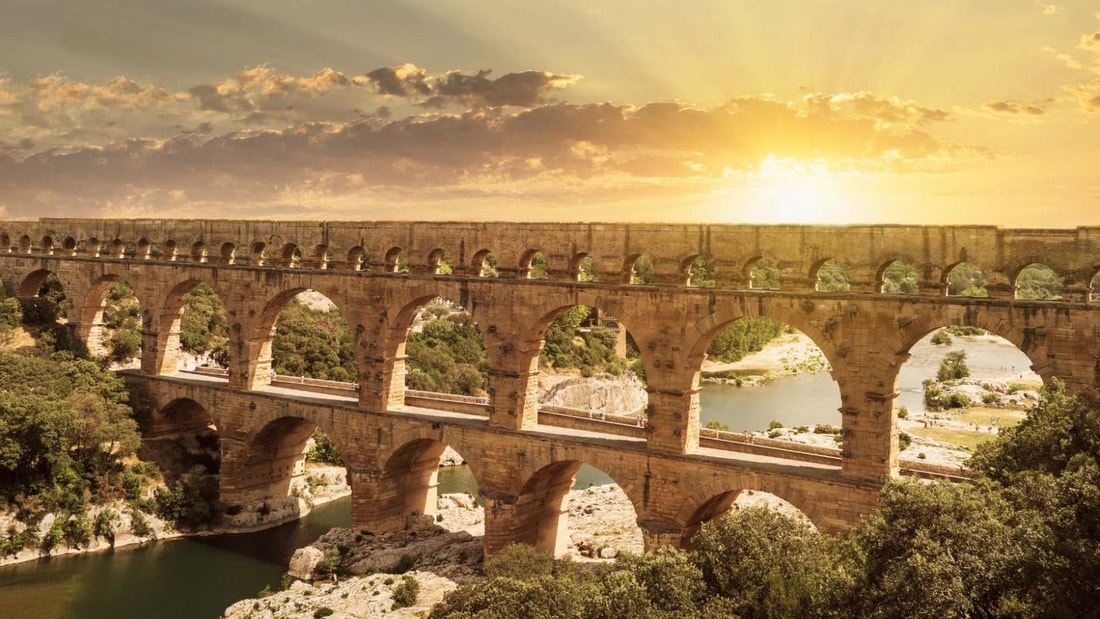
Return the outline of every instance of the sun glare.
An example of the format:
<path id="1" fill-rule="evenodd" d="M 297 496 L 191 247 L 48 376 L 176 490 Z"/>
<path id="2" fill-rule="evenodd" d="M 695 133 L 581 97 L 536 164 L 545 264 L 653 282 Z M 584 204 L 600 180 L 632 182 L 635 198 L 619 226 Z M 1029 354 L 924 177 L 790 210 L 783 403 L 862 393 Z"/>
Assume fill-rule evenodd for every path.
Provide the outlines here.
<path id="1" fill-rule="evenodd" d="M 854 214 L 862 212 L 862 201 L 856 197 L 860 192 L 858 179 L 833 173 L 824 162 L 810 163 L 769 157 L 763 160 L 755 172 L 737 177 L 736 182 L 721 193 L 725 199 L 724 209 L 727 220 L 749 223 L 794 224 L 830 224 L 851 223 Z M 731 200 L 736 208 L 730 210 Z"/>

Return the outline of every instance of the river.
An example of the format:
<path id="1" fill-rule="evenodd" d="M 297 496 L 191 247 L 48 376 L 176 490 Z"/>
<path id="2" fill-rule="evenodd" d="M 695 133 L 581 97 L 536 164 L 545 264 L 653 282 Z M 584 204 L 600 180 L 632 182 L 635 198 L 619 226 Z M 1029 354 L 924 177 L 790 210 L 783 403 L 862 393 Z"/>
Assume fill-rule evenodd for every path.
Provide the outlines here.
<path id="1" fill-rule="evenodd" d="M 319 507 L 301 520 L 261 532 L 175 540 L 119 549 L 112 552 L 64 556 L 0 568 L 0 617 L 26 619 L 78 618 L 83 619 L 144 617 L 197 619 L 218 617 L 229 604 L 257 593 L 266 586 L 278 587 L 293 549 L 309 543 L 332 527 L 350 525 L 350 498 Z M 781 378 L 763 387 L 741 387 L 707 384 L 700 394 L 702 423 L 718 420 L 734 429 L 763 430 L 774 419 L 785 425 L 840 424 L 840 397 L 836 384 L 828 373 Z M 1029 370 L 1027 357 L 1007 342 L 982 339 L 964 342 L 956 337 L 954 346 L 934 346 L 924 339 L 913 347 L 911 357 L 898 376 L 899 403 L 913 411 L 922 410 L 921 381 L 934 373 L 942 357 L 950 350 L 965 348 L 972 375 L 982 379 L 1018 375 L 1024 380 L 1039 381 Z M 476 496 L 477 483 L 467 466 L 440 470 L 440 492 L 468 492 Z M 610 477 L 585 464 L 578 473 L 575 487 L 612 483 Z"/>

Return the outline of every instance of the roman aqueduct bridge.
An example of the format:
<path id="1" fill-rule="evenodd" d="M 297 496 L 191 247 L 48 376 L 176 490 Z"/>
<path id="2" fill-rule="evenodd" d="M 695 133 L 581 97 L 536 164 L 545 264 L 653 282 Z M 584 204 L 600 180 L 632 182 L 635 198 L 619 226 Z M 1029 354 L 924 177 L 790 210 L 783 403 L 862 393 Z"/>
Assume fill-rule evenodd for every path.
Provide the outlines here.
<path id="1" fill-rule="evenodd" d="M 304 442 L 318 426 L 335 442 L 349 467 L 355 525 L 377 531 L 402 528 L 411 514 L 433 512 L 438 456 L 449 443 L 467 459 L 486 503 L 486 545 L 490 553 L 510 541 L 525 541 L 550 550 L 563 544 L 565 496 L 579 465 L 589 463 L 613 477 L 633 502 L 648 547 L 681 543 L 683 532 L 722 512 L 740 489 L 768 491 L 792 503 L 823 529 L 839 529 L 874 509 L 882 480 L 900 474 L 895 407 L 897 373 L 914 342 L 943 325 L 980 326 L 1015 343 L 1043 379 L 1059 378 L 1074 390 L 1093 390 L 1100 374 L 1100 306 L 1091 300 L 1091 283 L 1100 266 L 1100 228 L 1017 230 L 988 227 L 703 225 L 43 219 L 0 223 L 0 276 L 10 292 L 33 298 L 50 272 L 58 276 L 70 301 L 69 323 L 75 334 L 92 343 L 101 329 L 104 297 L 115 281 L 126 280 L 140 302 L 143 340 L 140 370 L 126 375 L 138 398 L 154 409 L 155 430 L 183 432 L 214 422 L 220 439 L 222 500 L 228 503 L 285 494 L 292 478 L 301 474 Z M 841 396 L 843 447 L 834 457 L 815 457 L 779 449 L 700 438 L 699 373 L 709 343 L 722 327 L 745 316 L 772 316 L 807 334 L 824 351 Z M 538 358 L 545 330 L 559 313 L 577 304 L 598 308 L 626 326 L 640 351 L 648 383 L 647 423 L 643 428 L 540 415 L 537 399 Z M 305 290 L 319 291 L 334 302 L 354 334 L 360 377 L 358 390 L 332 394 L 289 390 L 271 383 L 271 341 L 276 318 L 292 297 Z M 405 393 L 405 340 L 421 306 L 435 297 L 450 298 L 469 310 L 484 335 L 490 370 L 489 396 L 482 402 Z M 203 281 L 215 290 L 226 307 L 231 340 L 228 378 L 178 373 L 180 319 L 185 295 Z M 1016 277 L 1025 267 L 1038 263 L 1053 269 L 1063 288 L 1056 302 L 1015 299 Z M 947 274 L 961 262 L 979 265 L 989 282 L 987 298 L 947 296 Z M 882 294 L 884 269 L 898 259 L 917 268 L 917 294 Z M 816 291 L 817 270 L 829 259 L 846 265 L 852 288 L 844 293 Z M 780 290 L 753 289 L 752 268 L 765 257 L 778 266 Z M 702 255 L 714 266 L 713 286 L 691 286 L 691 264 Z M 654 277 L 650 284 L 630 284 L 634 264 L 642 254 L 652 259 Z M 528 279 L 536 251 L 545 256 L 549 279 Z M 578 281 L 586 257 L 598 265 L 599 281 Z M 491 253 L 497 276 L 487 278 L 481 265 Z"/>

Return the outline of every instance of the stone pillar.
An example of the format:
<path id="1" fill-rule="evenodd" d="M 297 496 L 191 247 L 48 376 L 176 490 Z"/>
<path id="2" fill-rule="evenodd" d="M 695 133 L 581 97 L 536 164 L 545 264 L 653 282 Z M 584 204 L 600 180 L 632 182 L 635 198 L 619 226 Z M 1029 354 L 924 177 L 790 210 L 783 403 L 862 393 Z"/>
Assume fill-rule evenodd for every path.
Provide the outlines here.
<path id="1" fill-rule="evenodd" d="M 918 282 L 919 295 L 940 297 L 947 296 L 948 284 L 942 281 L 936 280 L 922 280 Z"/>
<path id="2" fill-rule="evenodd" d="M 841 475 L 849 478 L 874 481 L 898 476 L 899 467 L 898 446 L 898 432 L 893 409 L 894 401 L 898 394 L 893 392 L 870 391 L 864 383 L 846 387 L 841 384 L 842 406 L 840 410 L 842 417 L 842 444 Z"/>
<path id="3" fill-rule="evenodd" d="M 682 548 L 683 528 L 673 523 L 654 521 L 639 521 L 639 526 L 642 531 L 644 543 L 644 552 L 649 553 L 654 552 L 663 547 Z"/>
<path id="4" fill-rule="evenodd" d="M 489 423 L 493 426 L 519 430 L 527 429 L 538 423 L 538 387 L 537 382 L 538 370 L 524 372 L 490 369 L 489 374 Z"/>
<path id="5" fill-rule="evenodd" d="M 646 408 L 648 440 L 648 449 L 653 452 L 678 454 L 695 452 L 699 445 L 699 389 L 682 390 L 670 389 L 661 389 L 652 372 L 647 367 L 648 389 L 648 403 Z"/>
<path id="6" fill-rule="evenodd" d="M 514 516 L 516 508 L 517 497 L 505 491 L 500 491 L 487 487 L 483 484 L 480 488 L 480 493 L 484 506 L 484 552 L 487 560 L 508 545 L 520 541 L 515 537 L 514 526 Z"/>
<path id="7" fill-rule="evenodd" d="M 163 334 L 151 329 L 142 329 L 141 373 L 153 375 L 159 375 L 173 372 L 178 369 L 180 354 L 179 331 L 177 322 L 175 331 Z"/>
<path id="8" fill-rule="evenodd" d="M 348 468 L 349 484 L 352 488 L 352 527 L 377 534 L 404 530 L 406 526 L 406 517 L 394 499 L 399 499 L 392 484 L 387 484 L 383 471 L 375 467 L 361 465 Z"/>
<path id="9" fill-rule="evenodd" d="M 551 553 L 556 557 L 563 555 L 569 549 L 568 516 L 568 489 L 558 492 L 549 492 L 541 496 L 532 494 L 518 497 L 509 493 L 483 487 L 480 493 L 485 506 L 485 553 L 487 558 L 512 542 L 532 545 L 536 550 Z"/>

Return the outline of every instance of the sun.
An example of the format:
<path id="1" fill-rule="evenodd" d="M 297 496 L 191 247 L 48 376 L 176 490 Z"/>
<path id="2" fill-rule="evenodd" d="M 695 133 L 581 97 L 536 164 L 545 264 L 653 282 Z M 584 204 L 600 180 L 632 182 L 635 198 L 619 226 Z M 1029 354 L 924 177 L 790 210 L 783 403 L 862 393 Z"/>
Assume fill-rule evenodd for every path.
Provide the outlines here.
<path id="1" fill-rule="evenodd" d="M 848 185 L 851 180 L 830 172 L 829 166 L 821 162 L 811 163 L 768 157 L 761 164 L 756 172 L 749 178 L 751 202 L 757 219 L 768 223 L 801 224 L 844 223 L 851 217 L 855 201 Z"/>
<path id="2" fill-rule="evenodd" d="M 824 197 L 819 188 L 813 186 L 804 179 L 792 178 L 785 179 L 774 179 L 772 183 L 764 188 L 762 197 L 765 202 L 765 207 L 770 211 L 771 217 L 776 223 L 815 223 L 820 222 L 825 218 Z"/>

